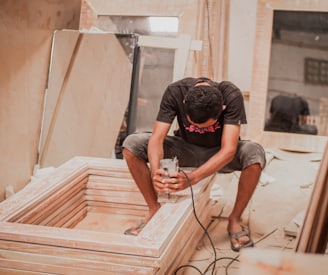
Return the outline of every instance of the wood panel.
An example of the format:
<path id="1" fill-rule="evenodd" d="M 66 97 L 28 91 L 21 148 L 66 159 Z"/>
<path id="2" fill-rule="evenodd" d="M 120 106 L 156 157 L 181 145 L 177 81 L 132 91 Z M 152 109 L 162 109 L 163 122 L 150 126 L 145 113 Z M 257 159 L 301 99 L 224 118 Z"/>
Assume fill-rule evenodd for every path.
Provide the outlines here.
<path id="1" fill-rule="evenodd" d="M 96 157 L 111 157 L 124 114 L 128 104 L 130 89 L 132 65 L 115 35 L 108 33 L 80 33 L 76 31 L 63 30 L 55 32 L 52 60 L 50 66 L 49 85 L 45 108 L 45 118 L 42 133 L 42 141 L 40 151 L 40 167 L 54 166 L 56 167 L 73 157 L 78 155 Z"/>
<path id="2" fill-rule="evenodd" d="M 7 185 L 16 192 L 24 187 L 30 180 L 34 166 L 37 162 L 38 151 L 45 90 L 47 86 L 47 81 L 53 33 L 55 29 L 78 29 L 81 4 L 80 0 L 67 1 L 63 0 L 44 1 L 40 0 L 22 0 L 18 1 L 1 1 L 0 16 L 0 34 L 3 39 L 0 40 L 0 59 L 2 65 L 0 69 L 0 150 L 1 154 L 0 163 L 1 170 L 0 201 L 5 198 Z"/>
<path id="3" fill-rule="evenodd" d="M 313 190 L 311 196 L 303 222 L 296 247 L 296 252 L 311 253 L 320 253 L 324 254 L 327 250 L 328 238 L 328 144 L 327 142 L 325 149 L 320 165 Z"/>
<path id="4" fill-rule="evenodd" d="M 327 256 L 323 255 L 317 255 L 300 253 L 296 253 L 285 251 L 254 248 L 252 249 L 245 249 L 241 251 L 240 266 L 238 274 L 243 275 L 271 275 L 275 274 L 294 275 L 323 274 L 328 274 Z"/>

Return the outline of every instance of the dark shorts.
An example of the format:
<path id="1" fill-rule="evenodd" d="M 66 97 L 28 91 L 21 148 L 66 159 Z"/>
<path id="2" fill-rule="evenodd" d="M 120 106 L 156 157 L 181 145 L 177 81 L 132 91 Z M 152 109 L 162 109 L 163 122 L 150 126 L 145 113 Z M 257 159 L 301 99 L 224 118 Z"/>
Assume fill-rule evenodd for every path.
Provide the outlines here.
<path id="1" fill-rule="evenodd" d="M 195 145 L 185 142 L 181 137 L 171 136 L 166 136 L 164 143 L 164 158 L 170 158 L 177 157 L 179 162 L 179 167 L 197 167 L 203 164 L 211 157 L 220 150 L 220 147 L 216 147 L 208 148 Z M 236 154 L 233 160 L 218 172 L 226 173 L 224 172 L 240 171 L 253 164 L 259 163 L 263 169 L 266 162 L 264 149 L 260 144 L 247 140 L 239 140 Z M 148 132 L 146 133 L 135 133 L 128 136 L 124 141 L 122 147 L 127 149 L 135 154 L 139 158 L 148 162 L 147 150 L 149 137 L 152 134 Z"/>

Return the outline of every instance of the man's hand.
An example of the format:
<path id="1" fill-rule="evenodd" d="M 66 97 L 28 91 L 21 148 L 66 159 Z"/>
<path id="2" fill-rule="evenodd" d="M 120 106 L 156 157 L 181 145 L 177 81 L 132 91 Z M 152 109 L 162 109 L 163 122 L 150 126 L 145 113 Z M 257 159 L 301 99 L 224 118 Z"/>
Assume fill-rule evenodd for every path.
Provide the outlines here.
<path id="1" fill-rule="evenodd" d="M 167 171 L 165 171 L 162 169 L 157 169 L 153 175 L 152 179 L 154 187 L 157 193 L 161 193 L 165 192 L 174 193 L 185 189 L 190 186 L 189 185 L 185 175 L 181 172 L 175 172 L 168 175 Z"/>

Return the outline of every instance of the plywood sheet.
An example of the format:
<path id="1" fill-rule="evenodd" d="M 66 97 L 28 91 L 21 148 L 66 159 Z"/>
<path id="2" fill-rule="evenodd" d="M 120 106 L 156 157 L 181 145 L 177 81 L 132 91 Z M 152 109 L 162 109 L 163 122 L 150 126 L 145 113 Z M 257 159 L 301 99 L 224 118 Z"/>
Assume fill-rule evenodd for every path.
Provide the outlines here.
<path id="1" fill-rule="evenodd" d="M 60 29 L 64 28 L 77 29 L 79 25 L 79 17 L 81 6 L 81 0 L 64 1 L 60 0 L 47 1 L 39 0 L 22 0 L 18 1 L 0 1 L 0 33 L 1 37 L 0 44 L 0 58 L 1 62 L 0 73 L 0 146 L 1 157 L 0 162 L 1 171 L 0 200 L 4 200 L 6 186 L 9 186 L 16 192 L 23 188 L 30 179 L 35 164 L 37 160 L 43 104 L 48 72 L 52 38 L 54 29 Z"/>
<path id="2" fill-rule="evenodd" d="M 52 61 L 50 65 L 49 84 L 45 107 L 44 123 L 42 129 L 42 140 L 40 150 L 40 167 L 57 166 L 74 156 L 78 155 L 98 157 L 110 157 L 112 153 L 121 124 L 129 99 L 132 66 L 122 47 L 114 34 L 106 33 L 81 33 L 77 31 L 62 30 L 56 32 L 54 37 Z"/>
<path id="3" fill-rule="evenodd" d="M 252 248 L 253 249 L 246 249 L 241 251 L 241 263 L 238 275 L 247 275 L 251 274 L 256 275 L 271 275 L 275 274 L 296 275 L 319 274 L 327 274 L 328 270 L 327 259 L 326 255 L 319 255 L 299 253 L 294 253 L 290 252 L 273 250 Z"/>

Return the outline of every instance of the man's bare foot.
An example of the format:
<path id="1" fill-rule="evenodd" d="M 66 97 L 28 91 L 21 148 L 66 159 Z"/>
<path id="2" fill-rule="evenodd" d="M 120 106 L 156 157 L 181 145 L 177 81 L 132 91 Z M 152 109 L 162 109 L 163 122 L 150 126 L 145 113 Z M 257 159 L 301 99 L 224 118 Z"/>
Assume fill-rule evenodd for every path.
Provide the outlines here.
<path id="1" fill-rule="evenodd" d="M 137 236 L 142 230 L 146 225 L 150 219 L 154 216 L 160 207 L 160 204 L 159 207 L 152 210 L 149 210 L 148 215 L 142 220 L 138 221 L 136 225 L 131 227 L 132 228 L 127 229 L 124 233 L 126 235 L 130 235 Z"/>

